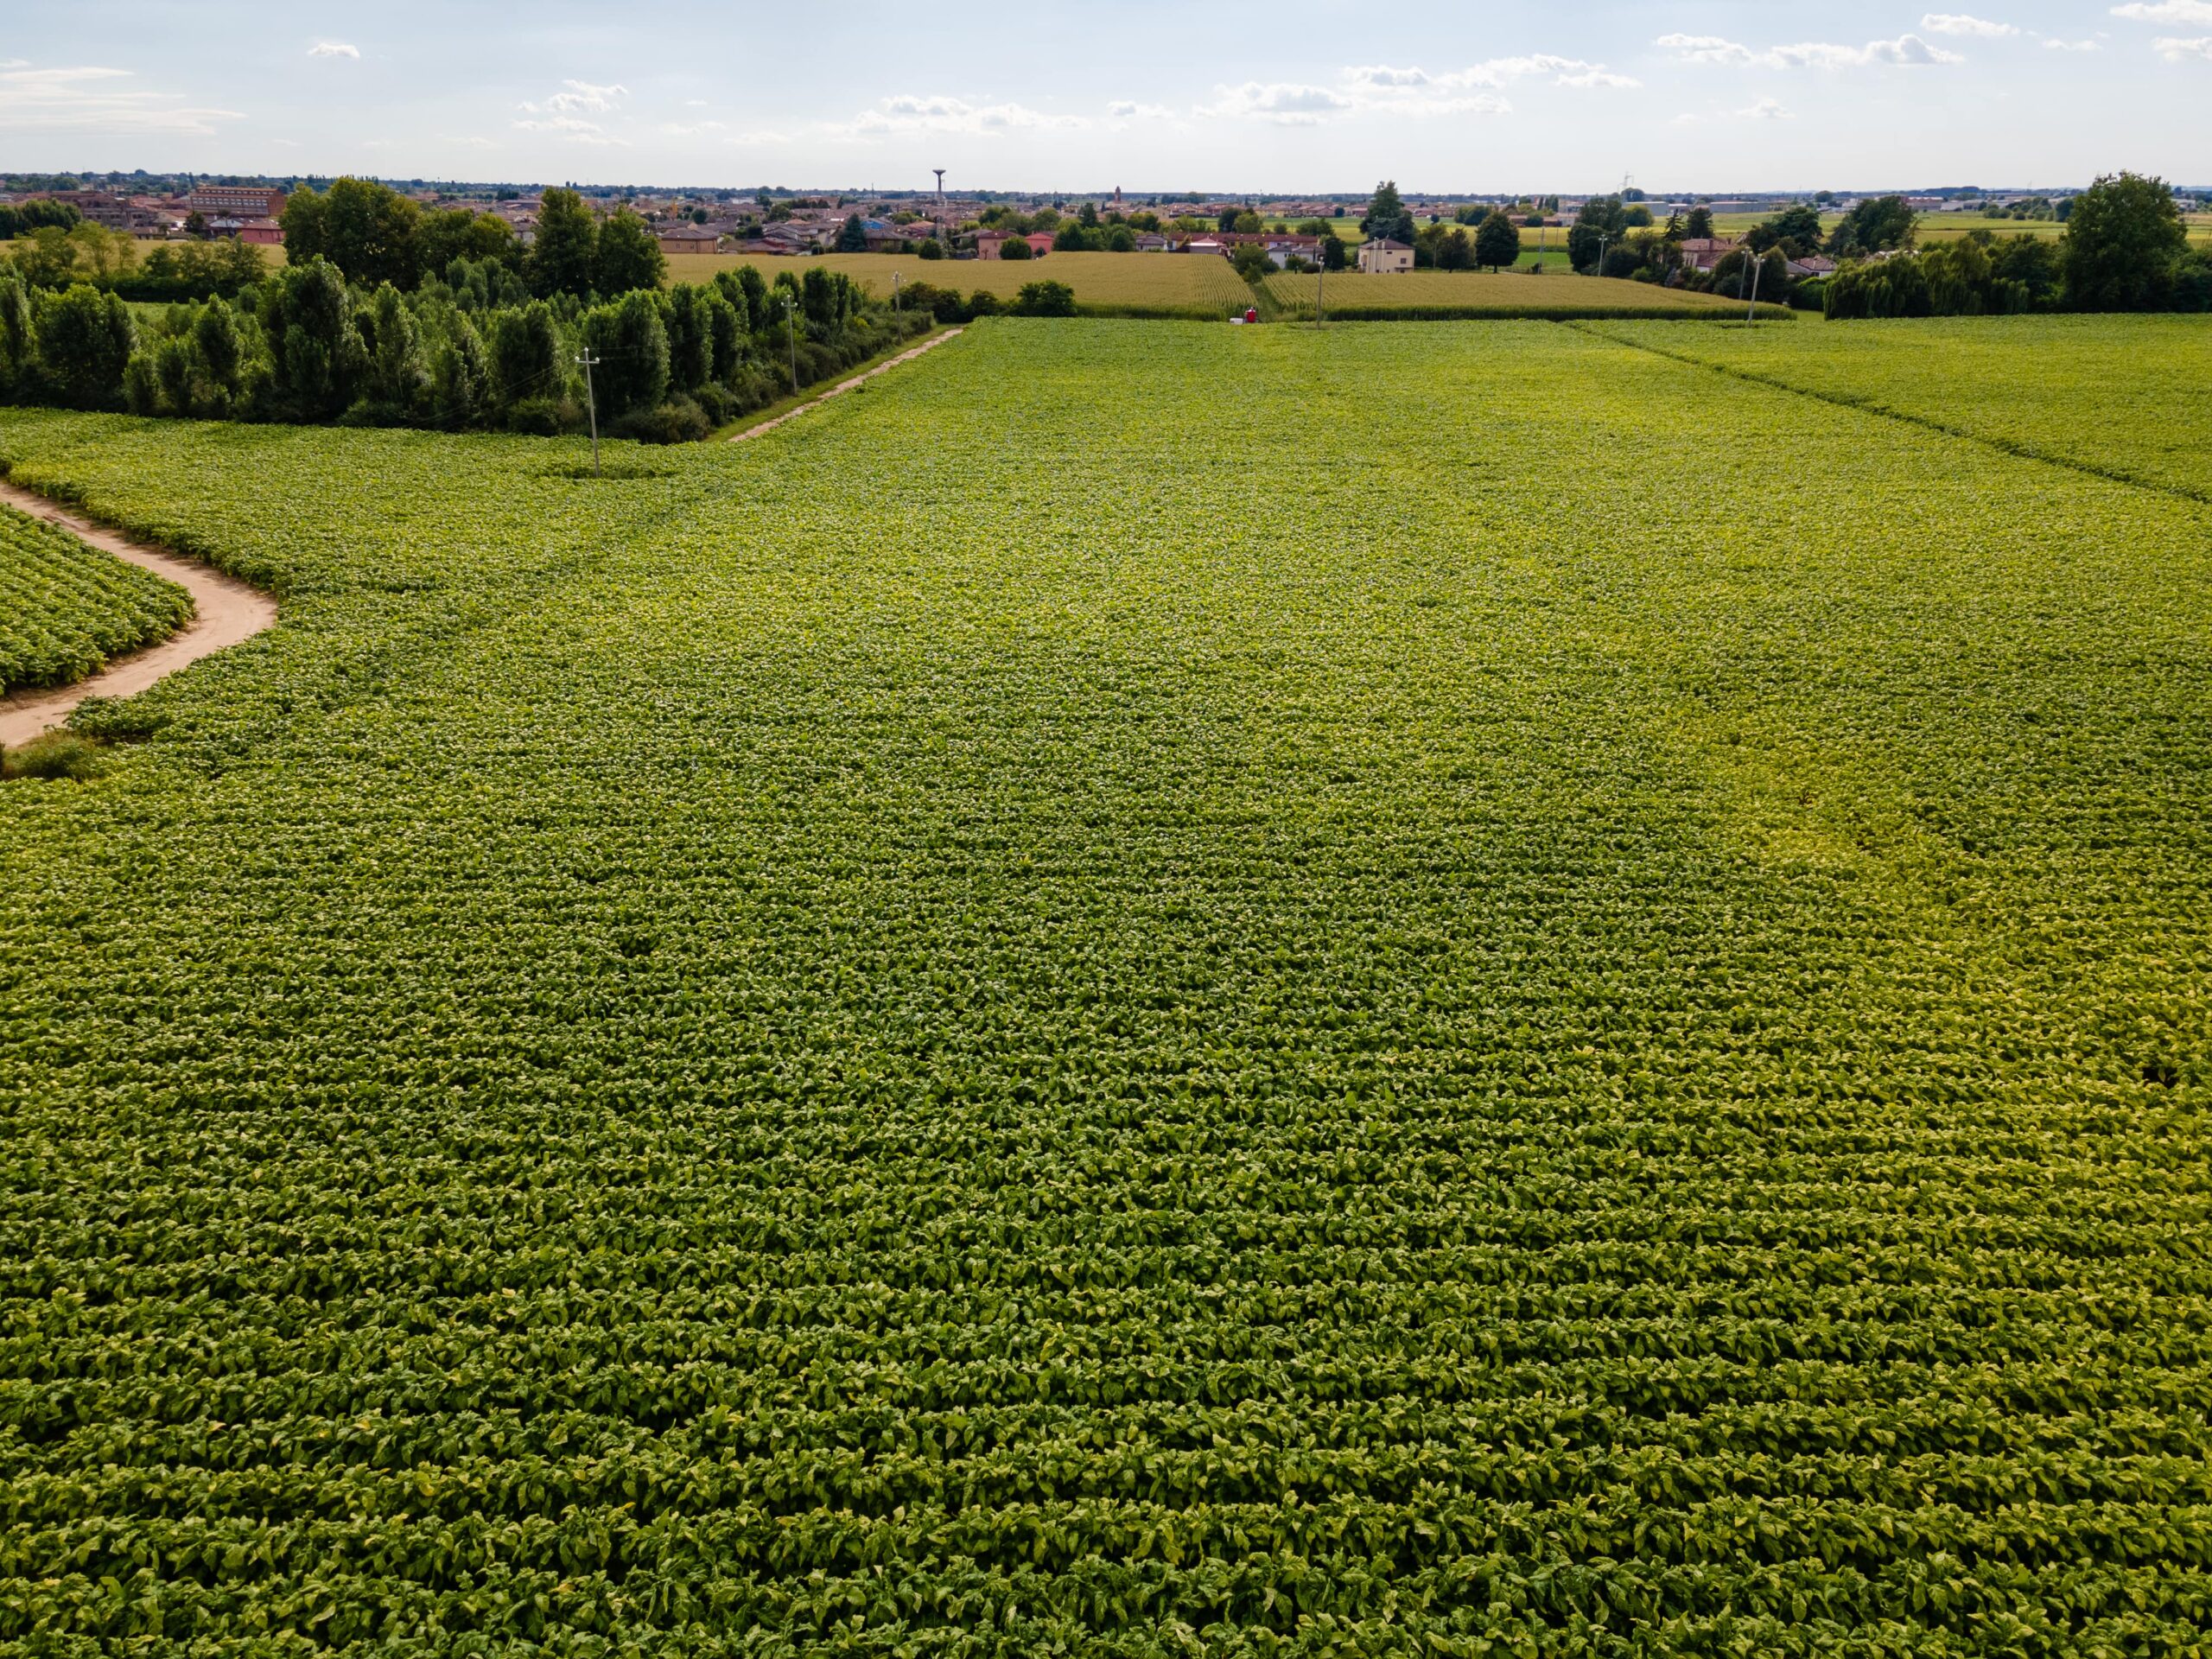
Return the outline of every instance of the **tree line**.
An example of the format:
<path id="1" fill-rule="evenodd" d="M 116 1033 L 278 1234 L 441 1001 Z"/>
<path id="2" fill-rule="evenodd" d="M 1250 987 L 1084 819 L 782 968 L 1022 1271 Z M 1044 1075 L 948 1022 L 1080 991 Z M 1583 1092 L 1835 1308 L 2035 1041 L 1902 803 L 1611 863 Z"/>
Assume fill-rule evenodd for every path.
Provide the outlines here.
<path id="1" fill-rule="evenodd" d="M 1762 298 L 1821 309 L 1831 318 L 1994 314 L 2046 311 L 2212 309 L 2212 257 L 2188 245 L 2185 223 L 2171 190 L 2161 180 L 2125 173 L 2103 177 L 2067 202 L 2063 234 L 2000 236 L 1978 226 L 1960 238 L 1925 248 L 1918 246 L 1919 215 L 1901 195 L 1859 200 L 1830 227 L 1815 202 L 1796 203 L 1761 220 L 1741 237 L 1741 246 L 1707 270 L 1694 269 L 1681 245 L 1714 235 L 1711 211 L 1700 206 L 1657 225 L 1648 208 L 1612 194 L 1588 199 L 1567 235 L 1568 257 L 1577 272 L 1701 289 L 1741 298 L 1755 289 Z M 1839 262 L 1834 276 L 1799 282 L 1789 266 L 1822 253 Z"/>
<path id="2" fill-rule="evenodd" d="M 82 282 L 58 290 L 33 289 L 14 270 L 0 266 L 0 401 L 209 419 L 492 429 L 550 435 L 585 429 L 587 385 L 580 352 L 597 358 L 590 382 L 602 431 L 658 442 L 702 437 L 723 422 L 849 367 L 928 324 L 926 313 L 893 314 L 849 277 L 819 266 L 766 280 L 751 266 L 718 273 L 710 283 L 633 289 L 610 300 L 588 300 L 565 288 L 539 296 L 507 261 L 460 257 L 406 291 L 392 282 L 353 283 L 335 262 L 319 253 L 226 296 L 174 304 L 146 319 L 113 291 Z"/>

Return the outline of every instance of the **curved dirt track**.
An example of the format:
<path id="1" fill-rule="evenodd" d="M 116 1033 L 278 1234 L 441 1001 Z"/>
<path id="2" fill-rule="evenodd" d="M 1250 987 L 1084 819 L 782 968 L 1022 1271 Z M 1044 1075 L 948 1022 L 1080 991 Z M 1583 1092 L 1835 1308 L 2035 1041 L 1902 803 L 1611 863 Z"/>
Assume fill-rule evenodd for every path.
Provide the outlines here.
<path id="1" fill-rule="evenodd" d="M 764 434 L 841 394 L 858 387 L 867 380 L 918 357 L 962 334 L 963 327 L 955 327 L 868 370 L 840 383 L 823 393 L 780 415 L 733 435 L 728 442 L 742 442 Z"/>
<path id="2" fill-rule="evenodd" d="M 198 562 L 137 543 L 91 522 L 13 484 L 0 481 L 0 502 L 67 531 L 83 541 L 186 588 L 194 601 L 195 616 L 167 640 L 112 660 L 101 671 L 65 686 L 28 690 L 0 698 L 0 747 L 17 747 L 59 723 L 88 696 L 123 697 L 144 690 L 172 672 L 266 629 L 277 620 L 276 605 L 268 594 Z"/>

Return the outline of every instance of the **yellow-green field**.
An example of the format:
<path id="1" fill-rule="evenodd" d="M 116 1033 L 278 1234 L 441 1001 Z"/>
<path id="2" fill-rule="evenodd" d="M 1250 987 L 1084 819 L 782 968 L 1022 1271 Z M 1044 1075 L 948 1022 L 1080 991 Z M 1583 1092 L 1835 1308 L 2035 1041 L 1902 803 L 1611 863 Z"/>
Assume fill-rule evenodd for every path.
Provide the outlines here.
<path id="1" fill-rule="evenodd" d="M 1395 275 L 1332 274 L 1322 283 L 1313 276 L 1279 273 L 1267 279 L 1268 291 L 1287 317 L 1313 315 L 1318 285 L 1332 316 L 1376 308 L 1414 310 L 1433 308 L 1512 315 L 1581 314 L 1622 309 L 1689 313 L 1742 311 L 1741 303 L 1719 296 L 1675 289 L 1622 279 L 1574 276 L 1561 270 L 1542 274 L 1421 270 Z"/>
<path id="2" fill-rule="evenodd" d="M 1070 286 L 1079 304 L 1099 307 L 1181 308 L 1196 314 L 1221 315 L 1252 303 L 1251 290 L 1224 259 L 1214 255 L 1163 254 L 1055 253 L 1034 261 L 939 260 L 882 254 L 836 254 L 796 257 L 688 253 L 667 258 L 671 282 L 705 282 L 716 271 L 751 264 L 772 281 L 777 272 L 823 266 L 852 276 L 880 295 L 889 295 L 893 272 L 907 283 L 920 281 L 967 293 L 981 289 L 1011 299 L 1025 283 L 1052 278 Z"/>

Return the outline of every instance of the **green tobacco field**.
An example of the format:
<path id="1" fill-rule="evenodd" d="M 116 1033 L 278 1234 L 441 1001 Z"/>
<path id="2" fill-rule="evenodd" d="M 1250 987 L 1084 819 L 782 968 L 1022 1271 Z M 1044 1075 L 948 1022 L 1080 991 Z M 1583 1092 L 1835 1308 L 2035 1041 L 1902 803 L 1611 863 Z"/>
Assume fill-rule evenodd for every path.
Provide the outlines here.
<path id="1" fill-rule="evenodd" d="M 193 601 L 183 589 L 156 575 L 80 543 L 76 537 L 4 505 L 0 505 L 0 696 L 14 689 L 74 682 L 99 667 L 110 658 L 168 637 L 192 617 Z"/>
<path id="2" fill-rule="evenodd" d="M 580 443 L 8 412 L 0 449 L 13 477 L 276 588 L 280 624 L 84 723 L 116 739 L 102 778 L 0 785 L 0 1652 L 980 1655 L 2201 1655 L 2212 1622 L 2212 509 L 2196 498 L 2212 415 L 2174 400 L 2206 336 L 2160 321 L 1724 328 L 1480 323 L 1315 329 L 995 320 L 756 442 L 607 453 L 623 476 L 589 480 Z M 1936 425 L 1836 401 L 1839 388 L 1919 411 L 1936 352 L 1976 376 Z M 2043 378 L 2075 357 L 2129 365 L 2066 406 Z M 2166 458 L 2133 483 L 2074 463 L 2107 449 Z"/>

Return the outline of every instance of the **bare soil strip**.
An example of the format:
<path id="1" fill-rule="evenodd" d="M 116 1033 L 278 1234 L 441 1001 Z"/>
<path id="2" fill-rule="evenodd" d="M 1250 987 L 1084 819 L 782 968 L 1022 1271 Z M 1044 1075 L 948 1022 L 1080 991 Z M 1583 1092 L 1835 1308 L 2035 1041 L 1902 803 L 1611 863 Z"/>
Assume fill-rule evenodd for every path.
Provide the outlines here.
<path id="1" fill-rule="evenodd" d="M 251 637 L 273 625 L 278 616 L 275 601 L 259 590 L 191 559 L 135 542 L 73 514 L 17 486 L 0 481 L 0 502 L 62 528 L 90 544 L 185 587 L 194 600 L 196 615 L 175 633 L 156 645 L 116 658 L 94 675 L 65 686 L 28 690 L 0 698 L 0 747 L 18 747 L 61 722 L 76 706 L 89 696 L 121 697 L 137 694 L 189 664 Z"/>
<path id="2" fill-rule="evenodd" d="M 867 380 L 918 357 L 964 332 L 961 327 L 954 327 L 838 385 L 819 396 L 781 415 L 733 435 L 728 442 L 742 442 L 769 431 L 837 396 L 858 387 Z"/>

